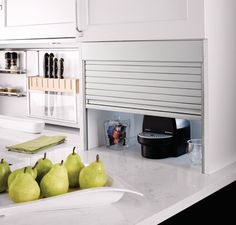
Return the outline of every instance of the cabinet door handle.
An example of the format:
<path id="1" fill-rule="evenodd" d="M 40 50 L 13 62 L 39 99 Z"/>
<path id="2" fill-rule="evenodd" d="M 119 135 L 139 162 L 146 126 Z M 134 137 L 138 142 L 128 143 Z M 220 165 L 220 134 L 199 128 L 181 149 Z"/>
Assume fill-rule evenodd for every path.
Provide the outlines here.
<path id="1" fill-rule="evenodd" d="M 80 15 L 79 16 L 80 12 L 79 9 L 79 5 L 78 0 L 75 0 L 75 17 L 76 25 L 76 29 L 79 33 L 79 36 L 82 36 L 82 32 L 83 32 L 79 25 L 78 19 Z"/>

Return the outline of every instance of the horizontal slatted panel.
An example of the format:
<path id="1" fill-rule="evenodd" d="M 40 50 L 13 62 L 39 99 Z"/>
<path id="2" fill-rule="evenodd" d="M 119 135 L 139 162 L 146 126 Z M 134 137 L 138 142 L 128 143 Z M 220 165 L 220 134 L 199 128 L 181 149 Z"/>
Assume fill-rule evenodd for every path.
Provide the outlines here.
<path id="1" fill-rule="evenodd" d="M 139 99 L 133 99 L 116 97 L 104 96 L 94 96 L 90 95 L 92 96 L 87 96 L 87 103 L 91 103 L 97 101 L 95 100 L 106 102 L 120 102 L 144 105 L 159 106 L 159 107 L 180 108 L 188 109 L 201 110 L 201 105 L 195 104 L 178 103 L 172 102 L 168 102 L 152 100 L 147 100 L 143 101 Z"/>
<path id="2" fill-rule="evenodd" d="M 164 73 L 191 74 L 201 74 L 201 68 L 195 67 L 184 67 L 164 66 L 147 66 L 139 65 L 141 66 L 131 65 L 103 65 L 103 63 L 101 67 L 101 65 L 87 65 L 86 67 L 86 71 L 109 71 L 128 72 L 136 72 L 155 73 Z"/>
<path id="3" fill-rule="evenodd" d="M 107 78 L 117 78 L 136 79 L 155 80 L 168 80 L 177 81 L 182 80 L 187 81 L 200 82 L 201 80 L 201 75 L 197 75 L 181 74 L 171 74 L 165 73 L 167 74 L 159 73 L 143 73 L 127 72 L 123 72 L 103 71 L 87 71 L 86 76 L 86 77 Z"/>
<path id="4" fill-rule="evenodd" d="M 142 66 L 153 66 L 178 67 L 197 67 L 201 68 L 201 63 L 197 62 L 190 62 L 186 63 L 182 62 L 169 62 L 159 61 L 161 62 L 155 61 L 128 61 L 108 60 L 99 61 L 97 60 L 90 60 L 86 62 L 87 67 L 89 65 L 123 65 Z"/>
<path id="5" fill-rule="evenodd" d="M 125 92 L 134 92 L 141 93 L 160 94 L 176 95 L 183 96 L 188 96 L 201 97 L 201 90 L 188 89 L 170 88 L 166 88 L 139 86 L 125 85 L 115 84 L 111 84 L 91 83 L 87 83 L 86 87 L 87 89 L 98 90 L 120 91 Z"/>
<path id="6" fill-rule="evenodd" d="M 202 65 L 198 62 L 179 62 L 151 62 L 123 61 L 97 61 L 86 61 L 85 69 L 86 73 L 86 101 L 87 107 L 92 106 L 96 107 L 97 106 L 116 107 L 127 109 L 146 110 L 150 112 L 164 112 L 175 115 L 177 114 L 192 116 L 200 116 L 202 109 L 201 105 L 202 93 Z"/>
<path id="7" fill-rule="evenodd" d="M 196 115 L 200 115 L 199 112 L 199 110 L 189 109 L 180 108 L 168 107 L 156 106 L 140 104 L 128 103 L 120 102 L 116 102 L 115 105 L 116 107 L 125 108 L 129 108 L 140 109 L 144 108 L 147 110 L 159 111 L 166 112 L 173 112 L 183 114 Z M 89 100 L 89 103 L 95 105 L 113 106 L 114 106 L 114 102 L 93 100 Z"/>
<path id="8" fill-rule="evenodd" d="M 156 87 L 176 88 L 193 89 L 201 89 L 201 83 L 199 82 L 195 82 L 177 81 L 173 81 L 157 80 L 133 79 L 113 78 L 111 79 L 107 78 L 87 77 L 86 79 L 86 83 L 108 84 L 116 84 L 118 83 L 122 85 L 132 85 L 137 86 Z"/>
<path id="9" fill-rule="evenodd" d="M 139 114 L 157 116 L 167 117 L 185 119 L 197 119 L 202 118 L 198 115 L 185 114 L 177 113 L 173 112 L 175 111 L 170 112 L 162 111 L 149 110 L 138 108 L 140 109 L 133 108 L 117 107 L 113 105 L 114 106 L 108 106 L 92 104 L 88 104 L 87 103 L 86 108 L 91 109 L 104 110 L 109 111 L 124 112 L 131 113 L 135 113 Z"/>
<path id="10" fill-rule="evenodd" d="M 152 94 L 147 93 L 127 92 L 113 91 L 99 90 L 95 90 L 87 89 L 86 91 L 87 95 L 100 96 L 110 96 L 124 98 L 135 99 L 146 100 L 163 101 L 180 103 L 195 104 L 201 104 L 201 98 L 199 97 L 179 96 L 170 95 Z"/>

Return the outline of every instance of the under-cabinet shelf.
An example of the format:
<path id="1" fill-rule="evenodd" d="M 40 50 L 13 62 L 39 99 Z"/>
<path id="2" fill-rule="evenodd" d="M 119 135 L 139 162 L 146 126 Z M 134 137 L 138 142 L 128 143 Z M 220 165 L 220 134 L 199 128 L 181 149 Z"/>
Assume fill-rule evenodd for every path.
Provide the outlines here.
<path id="1" fill-rule="evenodd" d="M 16 74 L 26 74 L 26 71 L 24 70 L 19 69 L 15 70 L 9 69 L 0 69 L 0 73 L 13 74 L 13 75 Z"/>
<path id="2" fill-rule="evenodd" d="M 75 93 L 79 93 L 79 79 L 73 78 L 56 79 L 52 78 L 45 78 L 38 76 L 31 76 L 33 77 L 28 77 L 28 90 L 31 91 L 35 91 L 33 90 L 40 91 L 49 91 L 62 92 Z"/>
<path id="3" fill-rule="evenodd" d="M 20 92 L 5 92 L 7 91 L 1 92 L 0 90 L 0 95 L 3 96 L 10 96 L 25 97 L 26 95 L 26 93 Z"/>

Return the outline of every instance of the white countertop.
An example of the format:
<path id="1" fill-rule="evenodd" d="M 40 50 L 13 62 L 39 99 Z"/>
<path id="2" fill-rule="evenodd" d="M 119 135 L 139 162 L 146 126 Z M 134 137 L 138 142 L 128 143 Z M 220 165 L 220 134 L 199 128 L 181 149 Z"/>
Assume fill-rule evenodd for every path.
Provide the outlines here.
<path id="1" fill-rule="evenodd" d="M 60 127 L 60 129 L 56 126 L 48 126 L 50 125 L 46 126 L 42 133 L 36 134 L 35 134 L 8 129 L 0 129 L 0 156 L 6 159 L 7 160 L 10 156 L 10 159 L 15 158 L 18 160 L 21 160 L 23 164 L 27 163 L 32 165 L 34 164 L 36 159 L 41 158 L 43 155 L 45 151 L 49 157 L 53 155 L 58 146 L 53 147 L 49 149 L 44 150 L 34 154 L 25 154 L 7 151 L 6 146 L 8 146 L 20 143 L 31 140 L 38 137 L 42 135 L 49 135 L 47 136 L 55 135 L 59 135 L 66 136 L 66 140 L 65 143 L 61 144 L 60 143 L 60 147 L 68 147 L 68 151 L 72 151 L 70 150 L 75 146 L 79 146 L 79 129 L 65 128 Z M 12 167 L 13 171 L 15 169 L 14 164 Z M 14 162 L 18 162 L 16 161 L 14 160 Z"/>
<path id="2" fill-rule="evenodd" d="M 172 158 L 161 160 L 154 160 L 143 158 L 138 147 L 134 147 L 128 150 L 117 151 L 108 149 L 103 147 L 83 152 L 79 152 L 82 159 L 86 162 L 90 162 L 94 160 L 97 153 L 99 154 L 104 163 L 107 170 L 118 177 L 122 179 L 127 186 L 144 194 L 144 197 L 132 194 L 125 193 L 121 200 L 111 205 L 95 207 L 87 207 L 70 210 L 48 211 L 41 212 L 0 217 L 0 225 L 26 225 L 30 224 L 39 225 L 43 224 L 58 225 L 72 225 L 76 224 L 85 225 L 93 224 L 100 225 L 155 225 L 161 222 L 216 191 L 230 183 L 236 180 L 236 163 L 229 166 L 213 174 L 209 175 L 202 174 L 199 167 L 191 165 L 187 155 L 176 158 Z M 4 145 L 15 143 L 20 136 L 26 139 L 32 139 L 34 135 L 22 134 L 16 138 L 7 138 L 0 133 L 1 137 L 0 148 L 2 154 Z M 78 140 L 76 132 L 69 133 L 65 131 L 68 137 L 68 141 L 62 147 L 77 145 Z M 57 131 L 45 130 L 45 134 L 59 134 Z M 12 132 L 8 131 L 8 135 Z"/>

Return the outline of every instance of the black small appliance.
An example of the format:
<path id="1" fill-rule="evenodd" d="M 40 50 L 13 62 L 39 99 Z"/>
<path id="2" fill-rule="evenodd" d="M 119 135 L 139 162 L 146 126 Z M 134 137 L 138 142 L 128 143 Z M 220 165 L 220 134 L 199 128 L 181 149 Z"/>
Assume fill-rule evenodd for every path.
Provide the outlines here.
<path id="1" fill-rule="evenodd" d="M 137 135 L 137 139 L 141 146 L 142 156 L 148 158 L 158 159 L 170 157 L 176 157 L 186 153 L 187 146 L 187 142 L 190 138 L 190 124 L 189 120 L 170 118 L 161 117 L 155 116 L 144 115 L 143 122 L 143 132 Z"/>

